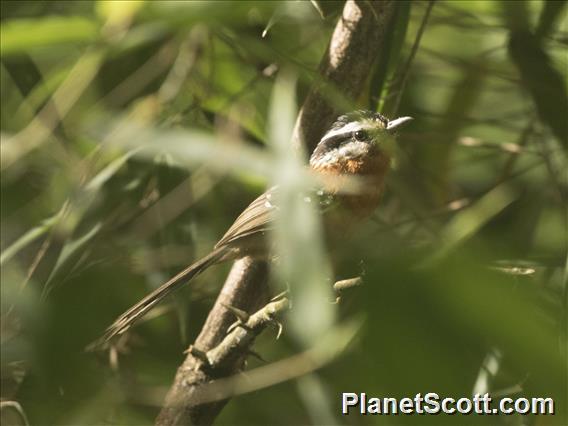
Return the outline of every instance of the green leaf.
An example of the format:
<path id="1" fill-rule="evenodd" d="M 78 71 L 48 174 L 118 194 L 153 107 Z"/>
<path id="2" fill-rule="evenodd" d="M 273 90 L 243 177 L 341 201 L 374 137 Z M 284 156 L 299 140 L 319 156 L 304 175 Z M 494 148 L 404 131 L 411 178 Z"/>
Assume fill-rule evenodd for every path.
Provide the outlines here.
<path id="1" fill-rule="evenodd" d="M 553 66 L 549 57 L 540 44 L 538 38 L 527 30 L 511 31 L 508 48 L 510 57 L 519 70 L 523 82 L 532 97 L 541 120 L 549 126 L 554 134 L 564 146 L 568 146 L 568 122 L 566 118 L 568 114 L 568 100 L 564 78 Z"/>
<path id="2" fill-rule="evenodd" d="M 561 17 L 563 10 L 567 3 L 567 0 L 548 0 L 544 2 L 542 10 L 536 30 L 536 35 L 540 38 L 545 37 L 553 31 L 555 24 Z"/>
<path id="3" fill-rule="evenodd" d="M 549 126 L 554 134 L 564 146 L 568 146 L 568 122 L 566 118 L 568 114 L 568 100 L 564 78 L 554 67 L 549 56 L 542 46 L 540 38 L 548 33 L 552 27 L 556 18 L 560 15 L 563 2 L 558 5 L 551 5 L 545 4 L 537 30 L 538 37 L 531 31 L 527 4 L 523 2 L 503 2 L 504 19 L 511 30 L 508 46 L 509 56 L 520 72 L 522 81 L 532 97 L 541 120 Z"/>
<path id="4" fill-rule="evenodd" d="M 144 5 L 144 2 L 139 0 L 132 0 L 128 1 L 122 1 L 118 2 L 108 1 L 98 1 L 96 4 L 96 8 L 97 14 L 105 19 L 107 23 L 118 24 L 120 25 L 130 21 Z"/>
<path id="5" fill-rule="evenodd" d="M 439 251 L 429 258 L 426 263 L 443 257 L 458 246 L 471 237 L 493 218 L 514 201 L 517 197 L 508 186 L 502 184 L 491 190 L 470 207 L 456 214 L 441 232 L 442 245 Z"/>
<path id="6" fill-rule="evenodd" d="M 43 290 L 43 297 L 46 297 L 53 289 L 56 285 L 62 281 L 61 277 L 66 273 L 69 273 L 79 259 L 84 253 L 89 244 L 99 233 L 102 227 L 102 222 L 98 222 L 81 236 L 79 236 L 73 240 L 66 242 L 48 279 Z"/>
<path id="7" fill-rule="evenodd" d="M 97 22 L 81 17 L 46 17 L 38 19 L 15 19 L 3 23 L 0 32 L 0 49 L 2 57 L 16 54 L 25 53 L 38 49 L 60 47 L 67 44 L 83 44 L 95 41 L 98 35 L 99 26 Z"/>
<path id="8" fill-rule="evenodd" d="M 57 215 L 56 215 L 44 221 L 42 224 L 31 229 L 25 233 L 13 243 L 8 247 L 4 250 L 0 256 L 0 265 L 4 265 L 4 263 L 8 261 L 20 251 L 28 245 L 39 238 L 43 235 L 47 233 L 57 221 Z"/>
<path id="9" fill-rule="evenodd" d="M 278 186 L 276 207 L 273 211 L 276 223 L 273 235 L 275 248 L 280 259 L 276 267 L 276 273 L 283 283 L 289 284 L 294 298 L 294 308 L 289 317 L 292 332 L 301 343 L 308 347 L 333 325 L 335 314 L 334 308 L 328 301 L 332 299 L 331 288 L 326 280 L 330 275 L 330 267 L 323 251 L 322 226 L 314 204 L 309 196 L 301 196 L 308 191 L 311 184 L 303 175 L 303 165 L 291 150 L 290 140 L 293 129 L 295 113 L 295 79 L 285 72 L 281 72 L 276 82 L 272 96 L 269 114 L 269 128 L 270 141 L 277 154 L 275 182 Z"/>

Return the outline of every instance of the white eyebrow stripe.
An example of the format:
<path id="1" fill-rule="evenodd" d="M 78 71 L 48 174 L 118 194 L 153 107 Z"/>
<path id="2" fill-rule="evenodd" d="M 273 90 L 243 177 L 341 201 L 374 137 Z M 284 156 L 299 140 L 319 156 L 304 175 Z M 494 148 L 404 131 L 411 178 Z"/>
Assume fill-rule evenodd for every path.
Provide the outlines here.
<path id="1" fill-rule="evenodd" d="M 323 137 L 320 142 L 323 142 L 329 139 L 339 135 L 346 134 L 350 134 L 355 131 L 365 129 L 369 129 L 374 126 L 368 125 L 363 124 L 359 122 L 351 122 L 338 129 L 332 130 L 327 133 Z"/>

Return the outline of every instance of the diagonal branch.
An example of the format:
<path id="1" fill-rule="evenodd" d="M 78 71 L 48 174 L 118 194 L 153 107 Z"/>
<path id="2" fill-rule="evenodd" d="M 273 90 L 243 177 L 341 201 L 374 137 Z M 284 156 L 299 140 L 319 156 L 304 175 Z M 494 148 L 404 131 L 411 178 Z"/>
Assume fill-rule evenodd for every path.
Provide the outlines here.
<path id="1" fill-rule="evenodd" d="M 293 142 L 295 148 L 305 147 L 309 153 L 340 110 L 337 102 L 332 102 L 328 96 L 329 92 L 340 93 L 351 107 L 363 91 L 375 61 L 382 51 L 385 29 L 392 16 L 395 5 L 395 1 L 383 1 L 377 2 L 348 0 L 337 23 L 328 48 L 320 65 L 319 72 L 325 84 L 319 82 L 314 84 L 301 108 L 294 132 Z M 242 369 L 248 351 L 243 349 L 242 355 L 235 358 L 220 371 L 211 371 L 205 368 L 204 360 L 194 355 L 196 351 L 189 351 L 185 360 L 179 368 L 161 411 L 156 420 L 156 425 L 163 426 L 186 424 L 211 424 L 228 400 L 198 404 L 201 387 L 214 380 L 234 374 Z M 227 306 L 232 306 L 247 312 L 254 312 L 266 304 L 268 291 L 266 285 L 268 270 L 266 263 L 246 258 L 236 262 L 193 347 L 202 352 L 207 352 L 220 344 L 234 318 Z"/>

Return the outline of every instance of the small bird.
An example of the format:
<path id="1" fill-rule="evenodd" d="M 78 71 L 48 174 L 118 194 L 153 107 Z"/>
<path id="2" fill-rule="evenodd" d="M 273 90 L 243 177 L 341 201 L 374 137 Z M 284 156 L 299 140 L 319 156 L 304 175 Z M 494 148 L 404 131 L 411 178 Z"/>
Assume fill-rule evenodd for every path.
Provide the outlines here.
<path id="1" fill-rule="evenodd" d="M 372 213 L 377 206 L 383 189 L 385 177 L 390 167 L 392 154 L 390 148 L 394 130 L 413 118 L 401 117 L 390 121 L 380 114 L 369 111 L 355 111 L 339 117 L 321 139 L 311 155 L 309 163 L 312 170 L 325 176 L 355 176 L 363 179 L 365 190 L 354 193 L 348 193 L 338 190 L 322 189 L 315 191 L 314 195 L 321 207 L 323 222 L 335 227 L 342 226 L 347 222 L 358 222 Z M 265 233 L 272 229 L 274 222 L 273 210 L 277 207 L 278 186 L 274 186 L 252 202 L 238 217 L 222 238 L 217 243 L 211 252 L 183 270 L 126 311 L 109 327 L 98 342 L 106 342 L 114 337 L 123 333 L 168 295 L 182 286 L 214 264 L 249 256 L 262 259 L 268 257 Z"/>

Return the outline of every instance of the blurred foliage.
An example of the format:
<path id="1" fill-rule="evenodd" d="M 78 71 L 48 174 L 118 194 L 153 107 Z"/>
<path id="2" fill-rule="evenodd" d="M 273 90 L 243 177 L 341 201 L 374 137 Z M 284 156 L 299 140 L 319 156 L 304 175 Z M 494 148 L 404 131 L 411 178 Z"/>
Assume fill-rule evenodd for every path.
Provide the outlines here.
<path id="1" fill-rule="evenodd" d="M 1 2 L 1 124 L 2 424 L 151 424 L 188 344 L 194 340 L 230 265 L 214 267 L 125 336 L 114 359 L 83 351 L 122 310 L 211 248 L 242 209 L 273 180 L 301 188 L 284 145 L 289 130 L 290 94 L 273 88 L 284 70 L 297 77 L 296 93 L 299 105 L 317 74 L 317 68 L 342 7 L 342 2 Z M 321 300 L 328 290 L 322 272 L 304 260 L 321 259 L 317 233 L 312 246 L 301 231 L 318 232 L 317 221 L 300 228 L 293 207 L 281 226 L 300 231 L 283 237 L 292 256 L 283 274 L 273 277 L 274 294 L 286 285 L 280 279 L 307 277 L 310 285 L 279 341 L 267 330 L 254 347 L 269 362 L 286 359 L 302 350 L 307 335 L 318 348 L 318 333 L 337 317 L 321 340 L 333 356 L 321 359 L 322 368 L 289 381 L 233 398 L 218 418 L 218 424 L 447 424 L 516 425 L 567 424 L 566 405 L 568 304 L 567 215 L 567 23 L 565 1 L 438 1 L 425 21 L 431 2 L 398 2 L 385 53 L 380 51 L 366 97 L 352 107 L 380 106 L 391 115 L 413 115 L 415 122 L 400 132 L 400 152 L 380 209 L 351 239 L 330 252 L 334 280 L 364 273 L 364 285 L 343 295 L 341 304 L 330 309 Z M 514 416 L 340 417 L 340 392 L 363 392 L 377 396 L 406 396 L 434 391 L 450 396 L 468 396 L 476 389 L 502 396 L 555 397 L 557 413 L 554 417 Z M 344 326 L 361 323 L 346 339 Z M 306 335 L 298 336 L 302 321 L 307 321 Z M 498 361 L 488 376 L 487 360 Z M 249 369 L 263 364 L 251 358 Z"/>

